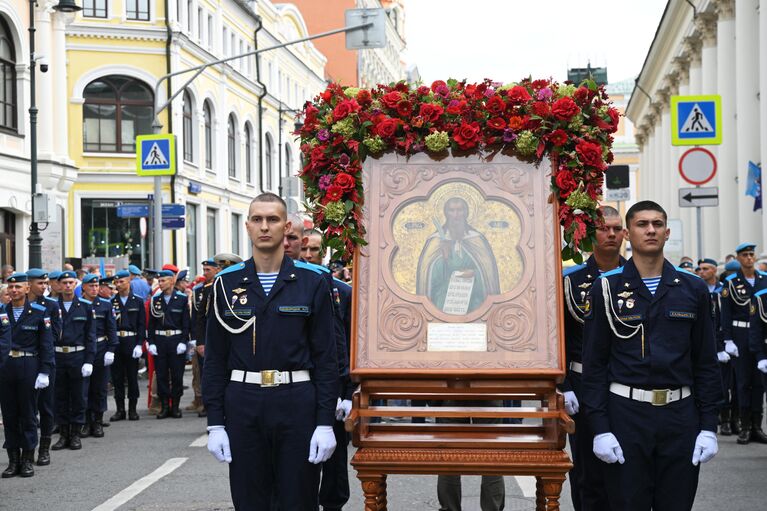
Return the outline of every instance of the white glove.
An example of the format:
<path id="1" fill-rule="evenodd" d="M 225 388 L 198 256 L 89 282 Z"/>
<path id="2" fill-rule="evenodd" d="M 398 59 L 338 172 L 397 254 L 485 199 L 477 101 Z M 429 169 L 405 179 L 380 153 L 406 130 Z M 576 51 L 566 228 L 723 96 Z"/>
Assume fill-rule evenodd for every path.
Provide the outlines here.
<path id="1" fill-rule="evenodd" d="M 696 438 L 692 459 L 692 464 L 696 466 L 700 463 L 704 463 L 712 459 L 718 453 L 718 444 L 716 434 L 710 431 L 702 430 Z"/>
<path id="2" fill-rule="evenodd" d="M 566 413 L 571 416 L 577 414 L 579 411 L 579 403 L 577 397 L 573 391 L 568 391 L 564 393 L 565 409 Z"/>
<path id="3" fill-rule="evenodd" d="M 104 355 L 104 364 L 105 366 L 109 366 L 114 362 L 115 358 L 115 354 L 112 352 L 107 351 Z"/>
<path id="4" fill-rule="evenodd" d="M 617 461 L 622 465 L 625 461 L 622 449 L 616 437 L 611 433 L 603 433 L 594 437 L 593 444 L 593 451 L 597 458 L 606 463 L 612 464 Z"/>
<path id="5" fill-rule="evenodd" d="M 308 461 L 314 464 L 322 463 L 330 458 L 336 446 L 336 441 L 332 426 L 317 426 L 312 436 L 310 443 L 310 448 Z"/>
<path id="6" fill-rule="evenodd" d="M 155 344 L 150 344 L 148 348 L 149 354 L 150 352 L 153 356 L 157 356 L 158 354 L 157 348 Z"/>
<path id="7" fill-rule="evenodd" d="M 767 373 L 767 359 L 763 359 L 763 360 L 758 361 L 757 366 L 758 370 L 762 372 L 763 373 Z"/>
<path id="8" fill-rule="evenodd" d="M 48 387 L 49 385 L 49 375 L 41 373 L 39 373 L 36 378 L 34 386 L 35 389 L 44 389 Z"/>
<path id="9" fill-rule="evenodd" d="M 93 371 L 93 365 L 89 363 L 86 363 L 82 365 L 81 369 L 81 373 L 82 377 L 90 377 Z"/>
<path id="10" fill-rule="evenodd" d="M 732 356 L 737 357 L 739 356 L 738 348 L 732 340 L 726 340 L 725 343 L 725 352 Z"/>
<path id="11" fill-rule="evenodd" d="M 224 426 L 219 425 L 215 426 L 209 426 L 207 429 L 209 433 L 207 447 L 210 453 L 220 462 L 231 463 L 232 459 L 231 454 L 229 440 Z"/>
<path id="12" fill-rule="evenodd" d="M 132 358 L 137 359 L 141 358 L 143 350 L 141 345 L 138 345 L 134 347 L 132 354 Z"/>
<path id="13" fill-rule="evenodd" d="M 731 359 L 730 355 L 725 351 L 719 351 L 721 352 L 717 352 L 717 357 L 719 362 L 722 363 L 726 363 L 730 361 Z"/>
<path id="14" fill-rule="evenodd" d="M 181 342 L 177 344 L 177 354 L 180 355 L 185 354 L 187 350 L 187 344 L 183 342 Z"/>
<path id="15" fill-rule="evenodd" d="M 344 421 L 348 416 L 351 411 L 352 407 L 352 402 L 349 400 L 341 400 L 339 398 L 335 414 L 336 420 L 340 421 Z"/>

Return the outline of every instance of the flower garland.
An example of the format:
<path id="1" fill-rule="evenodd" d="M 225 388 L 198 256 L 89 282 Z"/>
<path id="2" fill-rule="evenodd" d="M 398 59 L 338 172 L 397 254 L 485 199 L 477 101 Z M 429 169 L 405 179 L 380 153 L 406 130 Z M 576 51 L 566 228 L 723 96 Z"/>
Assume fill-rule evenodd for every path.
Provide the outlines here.
<path id="1" fill-rule="evenodd" d="M 304 182 L 307 210 L 312 212 L 316 225 L 327 233 L 326 244 L 339 256 L 350 257 L 356 245 L 365 245 L 362 217 L 363 185 L 361 181 L 362 163 L 368 155 L 377 156 L 390 150 L 409 155 L 424 151 L 436 156 L 445 156 L 449 151 L 486 153 L 503 151 L 537 164 L 549 156 L 557 167 L 552 171 L 551 188 L 559 203 L 559 217 L 566 245 L 562 251 L 562 258 L 582 262 L 581 251 L 591 251 L 601 216 L 598 206 L 606 167 L 613 159 L 611 148 L 620 115 L 611 105 L 604 88 L 587 79 L 579 86 L 543 80 L 525 79 L 518 83 L 504 85 L 487 80 L 476 85 L 452 80 L 433 82 L 430 87 L 401 82 L 368 90 L 332 84 L 303 108 L 304 124 L 299 132 L 304 163 L 300 176 Z"/>

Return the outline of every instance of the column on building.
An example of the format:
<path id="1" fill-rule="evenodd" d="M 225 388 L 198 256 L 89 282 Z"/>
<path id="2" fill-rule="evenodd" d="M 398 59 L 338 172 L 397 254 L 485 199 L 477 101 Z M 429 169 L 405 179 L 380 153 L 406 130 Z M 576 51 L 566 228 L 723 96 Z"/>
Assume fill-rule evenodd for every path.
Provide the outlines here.
<path id="1" fill-rule="evenodd" d="M 696 26 L 700 32 L 702 39 L 701 62 L 701 93 L 706 95 L 717 94 L 717 63 L 716 32 L 717 26 L 715 14 L 706 12 L 699 15 L 696 21 Z M 718 248 L 720 235 L 719 216 L 719 208 L 707 207 L 702 209 L 702 224 L 701 228 L 703 253 L 696 257 L 718 257 Z M 702 186 L 711 187 L 719 187 L 719 176 L 715 176 L 712 180 Z M 711 151 L 716 157 L 718 152 L 717 146 L 708 146 L 707 149 Z"/>
<path id="2" fill-rule="evenodd" d="M 690 59 L 689 84 L 689 95 L 700 95 L 702 92 L 702 40 L 699 34 L 696 33 L 685 40 L 685 47 Z M 696 212 L 694 208 L 685 208 L 687 215 L 685 219 L 686 242 L 685 243 L 686 253 L 695 259 L 700 256 L 697 253 L 697 235 L 698 229 L 696 217 Z M 690 146 L 683 146 L 678 148 L 677 169 L 679 158 Z M 693 186 L 685 181 L 679 176 L 680 186 L 688 187 Z"/>
<path id="3" fill-rule="evenodd" d="M 758 0 L 736 0 L 735 7 L 735 71 L 737 142 L 737 151 L 736 164 L 738 180 L 738 200 L 739 235 L 742 240 L 748 240 L 758 244 L 757 251 L 761 252 L 765 250 L 762 241 L 762 211 L 753 212 L 754 200 L 745 196 L 749 161 L 758 162 L 760 157 L 759 99 L 757 95 L 759 90 L 759 52 L 758 43 L 759 18 L 757 14 Z"/>
<path id="4" fill-rule="evenodd" d="M 683 54 L 674 59 L 674 68 L 677 74 L 678 82 L 678 94 L 683 96 L 690 94 L 690 60 L 683 49 Z M 674 180 L 677 190 L 681 187 L 691 186 L 682 179 L 678 171 L 678 162 L 683 152 L 687 148 L 677 146 L 672 148 L 672 152 L 676 161 L 673 166 L 676 176 Z M 694 211 L 690 208 L 680 208 L 680 215 L 682 223 L 690 234 L 692 234 L 695 218 Z M 694 242 L 692 235 L 684 236 L 685 241 L 684 248 L 685 254 L 693 254 Z M 678 191 L 674 200 L 678 202 Z"/>
<path id="5" fill-rule="evenodd" d="M 67 128 L 68 124 L 68 109 L 70 93 L 67 86 L 67 66 L 63 65 L 67 60 L 66 53 L 66 26 L 72 22 L 73 16 L 60 13 L 54 17 L 53 28 L 53 38 L 50 57 L 52 65 L 50 71 L 53 90 L 57 91 L 58 98 L 53 105 L 53 124 L 64 129 L 57 129 L 53 141 L 53 150 L 57 157 L 69 162 L 68 132 Z"/>
<path id="6" fill-rule="evenodd" d="M 673 146 L 671 146 L 670 127 L 671 123 L 670 118 L 670 97 L 672 93 L 671 85 L 665 77 L 662 82 L 662 88 L 656 91 L 655 98 L 659 103 L 661 108 L 661 155 L 662 161 L 659 169 L 659 173 L 662 177 L 660 185 L 660 194 L 661 204 L 671 218 L 680 218 L 680 214 L 679 209 L 675 195 L 676 191 L 673 185 L 676 178 L 677 172 L 673 162 Z M 672 183 L 671 187 L 668 183 Z"/>
<path id="7" fill-rule="evenodd" d="M 762 167 L 762 191 L 767 190 L 767 142 L 763 142 L 767 134 L 767 1 L 762 1 L 760 5 L 759 14 L 759 33 L 758 44 L 760 49 L 759 54 L 759 80 L 760 86 L 759 90 L 760 104 L 760 127 L 762 140 L 760 160 Z M 763 213 L 762 220 L 762 226 L 763 240 L 767 243 L 767 220 Z M 765 250 L 764 246 L 761 250 Z"/>
<path id="8" fill-rule="evenodd" d="M 647 160 L 647 143 L 646 132 L 643 126 L 637 126 L 635 130 L 635 140 L 639 150 L 639 162 L 637 174 L 636 185 L 633 191 L 634 193 L 633 199 L 637 201 L 643 197 L 645 190 L 645 186 L 647 172 L 644 171 L 644 167 Z"/>
<path id="9" fill-rule="evenodd" d="M 36 28 L 35 37 L 35 47 L 36 58 L 44 57 L 49 65 L 49 70 L 43 73 L 40 65 L 41 61 L 37 61 L 36 88 L 36 104 L 39 112 L 37 121 L 37 152 L 40 160 L 51 160 L 53 155 L 53 124 L 52 120 L 54 115 L 53 108 L 53 79 L 49 71 L 51 65 L 62 65 L 64 64 L 51 62 L 51 38 L 52 34 L 51 25 L 51 13 L 38 7 L 35 11 L 35 24 Z"/>
<path id="10" fill-rule="evenodd" d="M 718 157 L 720 196 L 719 207 L 720 243 L 719 258 L 731 253 L 741 240 L 738 227 L 738 203 L 743 202 L 738 190 L 737 157 L 736 145 L 737 133 L 737 125 L 735 119 L 735 80 L 735 25 L 733 0 L 718 0 L 716 7 L 717 15 L 717 92 L 721 96 L 722 112 L 722 144 L 718 146 Z"/>

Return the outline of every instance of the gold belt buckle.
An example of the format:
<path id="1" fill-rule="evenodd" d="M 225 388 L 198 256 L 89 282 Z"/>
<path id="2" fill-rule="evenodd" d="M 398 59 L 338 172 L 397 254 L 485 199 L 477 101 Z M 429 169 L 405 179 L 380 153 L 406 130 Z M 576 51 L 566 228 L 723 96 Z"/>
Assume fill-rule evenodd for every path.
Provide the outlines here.
<path id="1" fill-rule="evenodd" d="M 274 387 L 280 385 L 275 380 L 275 376 L 280 371 L 272 370 L 260 370 L 261 378 L 261 387 Z"/>
<path id="2" fill-rule="evenodd" d="M 668 404 L 669 395 L 670 393 L 670 389 L 653 389 L 652 392 L 653 393 L 652 400 L 652 405 L 657 406 L 662 406 Z"/>
<path id="3" fill-rule="evenodd" d="M 70 348 L 68 346 L 64 346 L 63 348 L 62 346 L 62 352 L 64 353 L 68 353 L 70 352 Z"/>
<path id="4" fill-rule="evenodd" d="M 9 357 L 15 358 L 20 357 L 20 352 L 16 350 L 11 350 L 9 354 L 11 356 Z"/>

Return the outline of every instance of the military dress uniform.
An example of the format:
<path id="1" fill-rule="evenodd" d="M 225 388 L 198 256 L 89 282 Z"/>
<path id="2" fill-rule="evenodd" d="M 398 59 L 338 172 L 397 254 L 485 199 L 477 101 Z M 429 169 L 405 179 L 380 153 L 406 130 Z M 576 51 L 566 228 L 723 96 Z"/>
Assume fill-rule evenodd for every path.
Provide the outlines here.
<path id="1" fill-rule="evenodd" d="M 749 346 L 750 332 L 756 308 L 751 299 L 755 293 L 767 288 L 767 275 L 755 270 L 755 279 L 753 287 L 746 279 L 741 269 L 726 278 L 721 293 L 721 328 L 723 341 L 733 341 L 738 350 L 738 356 L 734 358 L 733 363 L 740 419 L 740 432 L 737 443 L 745 444 L 755 436 L 757 440 L 767 440 L 761 433 L 761 424 L 763 416 L 762 405 L 764 397 L 764 387 L 757 366 L 757 361 Z"/>
<path id="2" fill-rule="evenodd" d="M 136 409 L 139 396 L 138 373 L 138 360 L 141 356 L 143 343 L 146 336 L 146 317 L 143 301 L 132 292 L 130 292 L 124 304 L 119 294 L 114 296 L 111 301 L 117 325 L 117 337 L 119 345 L 115 352 L 115 360 L 111 369 L 116 411 L 109 421 L 125 420 L 126 416 L 125 411 L 125 383 L 127 379 L 128 415 L 128 420 L 138 420 L 139 416 Z M 117 278 L 128 277 L 121 276 Z"/>
<path id="3" fill-rule="evenodd" d="M 332 305 L 326 279 L 320 271 L 305 263 L 284 257 L 276 281 L 267 296 L 260 281 L 252 258 L 221 271 L 214 282 L 206 338 L 206 353 L 203 380 L 203 396 L 208 415 L 209 430 L 224 425 L 231 446 L 230 485 L 234 506 L 239 511 L 271 510 L 273 497 L 279 509 L 286 511 L 317 510 L 319 467 L 306 459 L 316 426 L 333 426 L 338 393 L 338 363 L 336 359 Z"/>
<path id="4" fill-rule="evenodd" d="M 183 377 L 186 358 L 186 348 L 182 353 L 178 353 L 178 346 L 181 342 L 186 346 L 189 339 L 190 327 L 190 315 L 187 294 L 173 290 L 166 304 L 164 293 L 158 293 L 151 298 L 147 339 L 150 345 L 156 346 L 157 354 L 154 358 L 157 387 L 157 392 L 160 400 L 161 410 L 157 418 L 165 418 L 169 416 L 176 418 L 181 417 L 179 404 L 183 391 Z"/>
<path id="5" fill-rule="evenodd" d="M 731 359 L 724 361 L 720 358 L 719 361 L 719 366 L 722 383 L 723 399 L 720 408 L 720 433 L 726 436 L 732 435 L 731 424 L 732 415 L 730 389 L 733 377 L 733 366 Z M 721 325 L 721 293 L 725 287 L 718 281 L 715 286 L 709 290 L 712 323 L 713 325 L 717 348 L 717 354 L 725 353 L 725 348 Z"/>
<path id="6" fill-rule="evenodd" d="M 87 364 L 93 365 L 96 354 L 96 329 L 94 313 L 91 301 L 74 296 L 69 309 L 65 308 L 63 297 L 59 297 L 59 305 L 62 316 L 62 333 L 54 347 L 56 362 L 56 386 L 55 390 L 56 402 L 55 410 L 56 422 L 59 426 L 60 437 L 52 447 L 53 451 L 65 448 L 81 449 L 80 430 L 85 421 L 87 404 L 86 393 L 87 376 L 83 376 L 83 367 Z M 66 278 L 74 278 L 74 272 L 62 272 L 59 280 Z"/>
<path id="7" fill-rule="evenodd" d="M 623 267 L 606 273 L 596 282 L 585 307 L 583 394 L 584 410 L 594 435 L 613 433 L 624 452 L 625 464 L 615 464 L 603 472 L 611 509 L 623 511 L 645 511 L 651 509 L 680 511 L 692 509 L 697 486 L 699 467 L 691 463 L 699 434 L 707 432 L 715 438 L 718 410 L 722 392 L 707 288 L 700 278 L 665 262 L 655 295 L 648 290 L 631 258 Z"/>
<path id="8" fill-rule="evenodd" d="M 16 320 L 11 303 L 0 309 L 0 357 L 3 363 L 0 373 L 0 406 L 2 413 L 5 436 L 4 448 L 8 451 L 10 464 L 7 470 L 3 472 L 2 477 L 12 477 L 16 475 L 29 476 L 33 475 L 34 450 L 38 443 L 36 411 L 37 405 L 36 384 L 39 375 L 51 375 L 55 368 L 51 327 L 51 319 L 45 306 L 25 299 L 23 310 Z M 26 275 L 20 281 L 17 273 L 9 277 L 9 282 L 26 281 Z"/>
<path id="9" fill-rule="evenodd" d="M 86 423 L 81 431 L 82 436 L 91 435 L 95 437 L 103 437 L 103 415 L 107 408 L 107 397 L 110 372 L 109 366 L 114 362 L 115 352 L 119 345 L 116 330 L 116 320 L 111 300 L 96 296 L 92 303 L 94 315 L 96 334 L 96 354 L 94 360 L 93 372 L 86 385 L 86 397 L 87 401 L 86 416 Z M 105 357 L 108 353 L 111 360 L 108 365 Z"/>
<path id="10" fill-rule="evenodd" d="M 601 273 L 593 254 L 585 263 L 565 269 L 563 273 L 563 284 L 565 300 L 565 342 L 567 374 L 559 388 L 563 392 L 573 392 L 580 404 L 583 398 L 581 377 L 583 370 L 583 339 L 584 309 L 593 285 Z M 582 509 L 604 511 L 609 510 L 602 472 L 603 466 L 592 451 L 592 435 L 582 413 L 575 413 L 572 417 L 576 424 L 575 433 L 569 435 L 573 466 L 569 474 L 571 494 L 574 509 L 578 511 Z M 625 265 L 625 259 L 620 256 L 619 266 Z"/>

